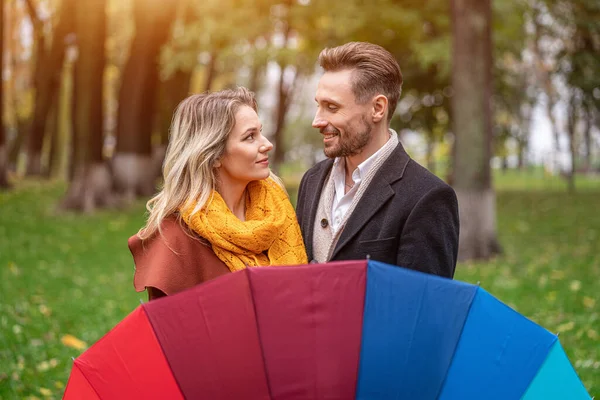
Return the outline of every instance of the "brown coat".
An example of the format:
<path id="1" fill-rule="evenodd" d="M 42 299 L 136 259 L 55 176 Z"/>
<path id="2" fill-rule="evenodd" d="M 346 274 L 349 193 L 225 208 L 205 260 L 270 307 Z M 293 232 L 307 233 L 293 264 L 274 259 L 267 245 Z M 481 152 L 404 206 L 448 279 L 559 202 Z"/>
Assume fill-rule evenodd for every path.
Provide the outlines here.
<path id="1" fill-rule="evenodd" d="M 174 217 L 163 220 L 161 227 L 163 235 L 157 233 L 154 237 L 143 241 L 136 235 L 129 238 L 128 245 L 133 256 L 135 265 L 134 286 L 136 291 L 140 292 L 148 289 L 149 300 L 166 295 L 172 295 L 206 281 L 230 272 L 229 268 L 216 256 L 209 244 L 190 236 Z"/>

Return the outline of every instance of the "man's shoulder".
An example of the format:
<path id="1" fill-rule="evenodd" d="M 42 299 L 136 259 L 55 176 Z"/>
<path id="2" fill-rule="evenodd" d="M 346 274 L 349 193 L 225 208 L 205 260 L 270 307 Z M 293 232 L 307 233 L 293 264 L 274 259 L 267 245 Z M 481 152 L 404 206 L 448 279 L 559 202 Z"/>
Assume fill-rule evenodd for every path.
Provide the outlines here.
<path id="1" fill-rule="evenodd" d="M 423 166 L 413 159 L 411 159 L 407 165 L 404 176 L 402 180 L 411 185 L 419 188 L 424 191 L 428 192 L 433 189 L 451 189 L 451 186 L 446 183 L 446 182 Z"/>
<path id="2" fill-rule="evenodd" d="M 310 173 L 319 172 L 325 169 L 330 168 L 333 164 L 334 160 L 329 158 L 327 158 L 323 160 L 319 162 L 318 162 L 305 173 L 305 175 Z"/>
<path id="3" fill-rule="evenodd" d="M 333 160 L 331 159 L 324 159 L 313 166 L 306 171 L 303 175 L 303 180 L 313 175 L 317 175 L 330 168 L 333 164 Z"/>

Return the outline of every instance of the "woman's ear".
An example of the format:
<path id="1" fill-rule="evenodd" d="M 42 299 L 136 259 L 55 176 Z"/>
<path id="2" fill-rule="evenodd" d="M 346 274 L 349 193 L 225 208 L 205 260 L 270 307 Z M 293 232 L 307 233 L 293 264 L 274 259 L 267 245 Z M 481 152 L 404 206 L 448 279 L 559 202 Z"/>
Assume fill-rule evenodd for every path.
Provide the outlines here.
<path id="1" fill-rule="evenodd" d="M 222 164 L 221 163 L 220 159 L 219 159 L 215 161 L 214 167 L 216 168 L 220 168 Z"/>
<path id="2" fill-rule="evenodd" d="M 388 100 L 386 96 L 382 95 L 377 95 L 373 100 L 373 114 L 372 116 L 373 122 L 377 123 L 381 121 L 385 117 L 388 106 Z"/>

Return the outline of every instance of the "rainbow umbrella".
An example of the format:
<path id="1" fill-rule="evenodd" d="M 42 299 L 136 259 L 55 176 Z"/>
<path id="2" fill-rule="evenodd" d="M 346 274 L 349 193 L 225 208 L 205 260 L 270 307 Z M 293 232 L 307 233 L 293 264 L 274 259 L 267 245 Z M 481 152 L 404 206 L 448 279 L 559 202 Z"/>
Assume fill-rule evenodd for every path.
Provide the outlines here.
<path id="1" fill-rule="evenodd" d="M 64 399 L 282 399 L 488 399 L 546 399 L 590 399 L 555 335 L 521 315 L 477 286 L 371 261 L 349 261 L 293 267 L 252 268 L 218 278 L 179 294 L 141 305 L 100 340 L 75 360 Z"/>

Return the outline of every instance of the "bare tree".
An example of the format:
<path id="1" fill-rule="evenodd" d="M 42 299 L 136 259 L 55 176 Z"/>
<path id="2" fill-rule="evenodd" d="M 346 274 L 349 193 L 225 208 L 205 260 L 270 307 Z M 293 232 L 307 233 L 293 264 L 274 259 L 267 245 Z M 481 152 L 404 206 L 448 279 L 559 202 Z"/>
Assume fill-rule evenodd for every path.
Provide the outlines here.
<path id="1" fill-rule="evenodd" d="M 42 175 L 41 156 L 48 119 L 52 106 L 55 102 L 59 87 L 65 51 L 65 37 L 74 30 L 73 10 L 74 0 L 61 0 L 58 12 L 58 21 L 53 30 L 50 49 L 46 50 L 43 22 L 39 18 L 32 0 L 27 0 L 27 6 L 34 29 L 36 40 L 36 50 L 34 79 L 35 95 L 35 101 L 33 117 L 27 142 L 28 156 L 27 175 Z"/>
<path id="2" fill-rule="evenodd" d="M 132 42 L 129 57 L 123 72 L 118 104 L 117 121 L 117 140 L 116 153 L 113 159 L 113 175 L 116 186 L 129 200 L 139 195 L 149 195 L 153 193 L 155 184 L 155 171 L 153 167 L 151 138 L 158 85 L 159 51 L 169 38 L 170 27 L 175 15 L 177 1 L 143 0 L 134 0 L 134 20 L 136 32 Z"/>
<path id="3" fill-rule="evenodd" d="M 4 113 L 3 112 L 4 100 L 3 96 L 4 90 L 3 79 L 0 79 L 0 188 L 8 188 L 7 173 L 7 166 L 8 164 L 6 139 L 4 122 L 3 117 Z M 4 29 L 4 1 L 0 0 L 0 70 L 3 70 L 4 66 L 4 37 L 3 33 Z"/>
<path id="4" fill-rule="evenodd" d="M 456 138 L 454 150 L 454 175 L 453 184 L 458 196 L 461 225 L 459 248 L 459 256 L 460 260 L 477 259 L 485 259 L 500 251 L 497 239 L 495 193 L 492 187 L 490 162 L 492 134 L 492 52 L 491 29 L 491 0 L 452 0 L 453 39 L 453 55 L 452 82 L 454 90 L 453 103 L 453 128 Z"/>
<path id="5" fill-rule="evenodd" d="M 84 212 L 91 212 L 99 206 L 111 205 L 113 201 L 111 190 L 111 175 L 103 158 L 103 77 L 105 64 L 106 8 L 105 0 L 86 0 L 75 5 L 75 21 L 78 51 L 74 74 L 74 96 L 73 135 L 75 143 L 72 163 L 74 174 L 66 197 L 62 205 L 67 208 L 80 210 Z"/>

